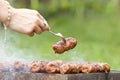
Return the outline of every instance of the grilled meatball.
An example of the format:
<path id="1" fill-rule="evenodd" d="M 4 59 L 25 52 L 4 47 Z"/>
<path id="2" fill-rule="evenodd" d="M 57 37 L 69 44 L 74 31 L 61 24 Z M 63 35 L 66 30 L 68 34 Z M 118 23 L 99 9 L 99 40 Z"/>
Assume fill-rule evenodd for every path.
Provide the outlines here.
<path id="1" fill-rule="evenodd" d="M 32 64 L 30 66 L 30 71 L 35 73 L 36 72 L 45 72 L 45 67 L 48 62 L 46 61 L 36 61 L 32 62 Z"/>
<path id="2" fill-rule="evenodd" d="M 60 54 L 64 53 L 64 52 L 74 48 L 77 44 L 77 42 L 74 38 L 68 37 L 70 38 L 66 38 L 64 42 L 64 40 L 62 40 L 58 42 L 54 45 L 52 47 L 55 52 L 56 53 Z"/>
<path id="3" fill-rule="evenodd" d="M 60 71 L 60 66 L 62 63 L 62 61 L 60 60 L 57 60 L 49 62 L 46 66 L 46 72 L 51 73 L 59 73 Z"/>
<path id="4" fill-rule="evenodd" d="M 24 63 L 20 61 L 15 61 L 11 64 L 10 71 L 13 72 L 29 72 L 28 64 L 26 63 Z"/>
<path id="5" fill-rule="evenodd" d="M 4 62 L 0 62 L 0 72 L 9 71 L 10 64 L 6 61 L 2 61 Z"/>
<path id="6" fill-rule="evenodd" d="M 99 63 L 100 67 L 101 65 L 102 67 L 103 72 L 107 72 L 105 73 L 110 72 L 110 65 L 107 63 Z"/>
<path id="7" fill-rule="evenodd" d="M 82 64 L 78 63 L 73 63 L 69 62 L 71 63 L 65 63 L 60 66 L 60 72 L 61 74 L 74 73 L 80 73 L 81 72 L 81 68 Z"/>
<path id="8" fill-rule="evenodd" d="M 62 64 L 60 67 L 60 72 L 61 74 L 65 74 L 70 73 L 70 68 L 69 64 Z"/>

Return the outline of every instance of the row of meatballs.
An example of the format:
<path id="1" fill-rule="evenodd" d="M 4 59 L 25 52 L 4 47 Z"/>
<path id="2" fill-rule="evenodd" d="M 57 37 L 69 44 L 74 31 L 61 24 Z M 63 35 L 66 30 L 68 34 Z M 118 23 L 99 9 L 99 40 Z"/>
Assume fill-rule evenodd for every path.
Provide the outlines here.
<path id="1" fill-rule="evenodd" d="M 86 73 L 101 72 L 105 72 L 106 73 L 110 71 L 110 67 L 109 64 L 105 63 L 87 63 L 89 62 L 84 63 L 72 62 L 67 62 L 65 63 L 60 60 L 57 60 L 49 62 L 43 61 L 36 61 L 32 63 L 30 67 L 30 71 L 34 73 L 42 72 L 53 73 L 59 73 L 63 74 L 78 73 Z"/>
<path id="2" fill-rule="evenodd" d="M 63 74 L 78 73 L 87 73 L 100 72 L 104 72 L 106 73 L 110 71 L 110 67 L 109 64 L 105 63 L 92 63 L 84 62 L 86 63 L 72 62 L 64 62 L 60 60 L 57 60 L 53 61 L 35 61 L 31 63 L 25 63 L 20 61 L 16 61 L 12 63 L 4 62 L 0 62 L 0 72 L 5 72 L 3 71 L 10 72 L 26 72 L 41 73 L 59 73 Z"/>

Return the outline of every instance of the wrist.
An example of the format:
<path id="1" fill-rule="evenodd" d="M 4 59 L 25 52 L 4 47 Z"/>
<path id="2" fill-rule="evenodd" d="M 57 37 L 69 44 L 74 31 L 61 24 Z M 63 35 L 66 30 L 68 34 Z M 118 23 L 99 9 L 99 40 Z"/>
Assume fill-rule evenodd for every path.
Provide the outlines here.
<path id="1" fill-rule="evenodd" d="M 0 0 L 0 21 L 7 25 L 8 26 L 11 18 L 13 9 L 14 9 L 8 2 L 4 0 Z"/>

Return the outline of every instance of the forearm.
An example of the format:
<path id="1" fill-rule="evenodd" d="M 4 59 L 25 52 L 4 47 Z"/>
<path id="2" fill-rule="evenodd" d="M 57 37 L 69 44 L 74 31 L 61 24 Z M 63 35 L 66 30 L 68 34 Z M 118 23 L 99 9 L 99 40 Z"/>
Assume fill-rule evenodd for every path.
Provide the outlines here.
<path id="1" fill-rule="evenodd" d="M 0 21 L 6 23 L 8 20 L 8 14 L 9 16 L 8 9 L 9 11 L 8 6 L 8 5 L 6 1 L 4 0 L 0 0 Z M 13 8 L 9 5 L 11 9 Z"/>

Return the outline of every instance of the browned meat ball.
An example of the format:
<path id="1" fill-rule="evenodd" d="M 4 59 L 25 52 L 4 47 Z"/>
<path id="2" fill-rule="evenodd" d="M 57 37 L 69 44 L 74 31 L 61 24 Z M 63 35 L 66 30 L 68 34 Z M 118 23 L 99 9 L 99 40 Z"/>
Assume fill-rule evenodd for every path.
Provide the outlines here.
<path id="1" fill-rule="evenodd" d="M 13 63 L 10 68 L 10 71 L 13 72 L 28 72 L 29 71 L 28 64 L 26 63 L 24 63 L 20 61 L 17 61 L 13 62 Z"/>
<path id="2" fill-rule="evenodd" d="M 60 73 L 62 74 L 75 73 L 80 73 L 81 72 L 81 68 L 82 64 L 78 63 L 65 63 L 61 65 L 60 68 Z"/>
<path id="3" fill-rule="evenodd" d="M 32 64 L 30 66 L 30 71 L 35 73 L 36 72 L 45 72 L 45 66 L 46 66 L 48 62 L 46 61 L 36 61 L 32 62 Z"/>
<path id="4" fill-rule="evenodd" d="M 101 66 L 102 64 L 103 72 L 107 72 L 105 73 L 110 72 L 110 65 L 107 63 L 99 63 Z"/>
<path id="5" fill-rule="evenodd" d="M 51 73 L 59 73 L 60 71 L 60 66 L 62 63 L 62 61 L 60 60 L 57 60 L 49 62 L 46 66 L 46 72 Z"/>
<path id="6" fill-rule="evenodd" d="M 66 42 L 63 40 L 62 40 L 58 42 L 54 45 L 52 47 L 55 52 L 56 53 L 60 54 L 64 53 L 64 52 L 74 48 L 77 44 L 77 43 L 76 39 L 75 39 L 71 37 L 65 39 L 66 41 Z"/>
<path id="7" fill-rule="evenodd" d="M 82 69 L 82 64 L 84 63 L 75 63 L 76 67 L 75 65 L 76 69 L 75 67 L 76 70 L 75 73 L 81 73 Z"/>
<path id="8" fill-rule="evenodd" d="M 2 61 L 4 62 L 0 62 L 0 72 L 8 71 L 10 66 L 10 64 L 6 61 Z"/>
<path id="9" fill-rule="evenodd" d="M 96 69 L 94 64 L 92 63 L 84 63 L 82 66 L 82 73 L 89 73 L 96 72 Z"/>
<path id="10" fill-rule="evenodd" d="M 61 74 L 65 74 L 70 73 L 70 68 L 69 64 L 62 64 L 60 67 L 60 72 Z"/>

